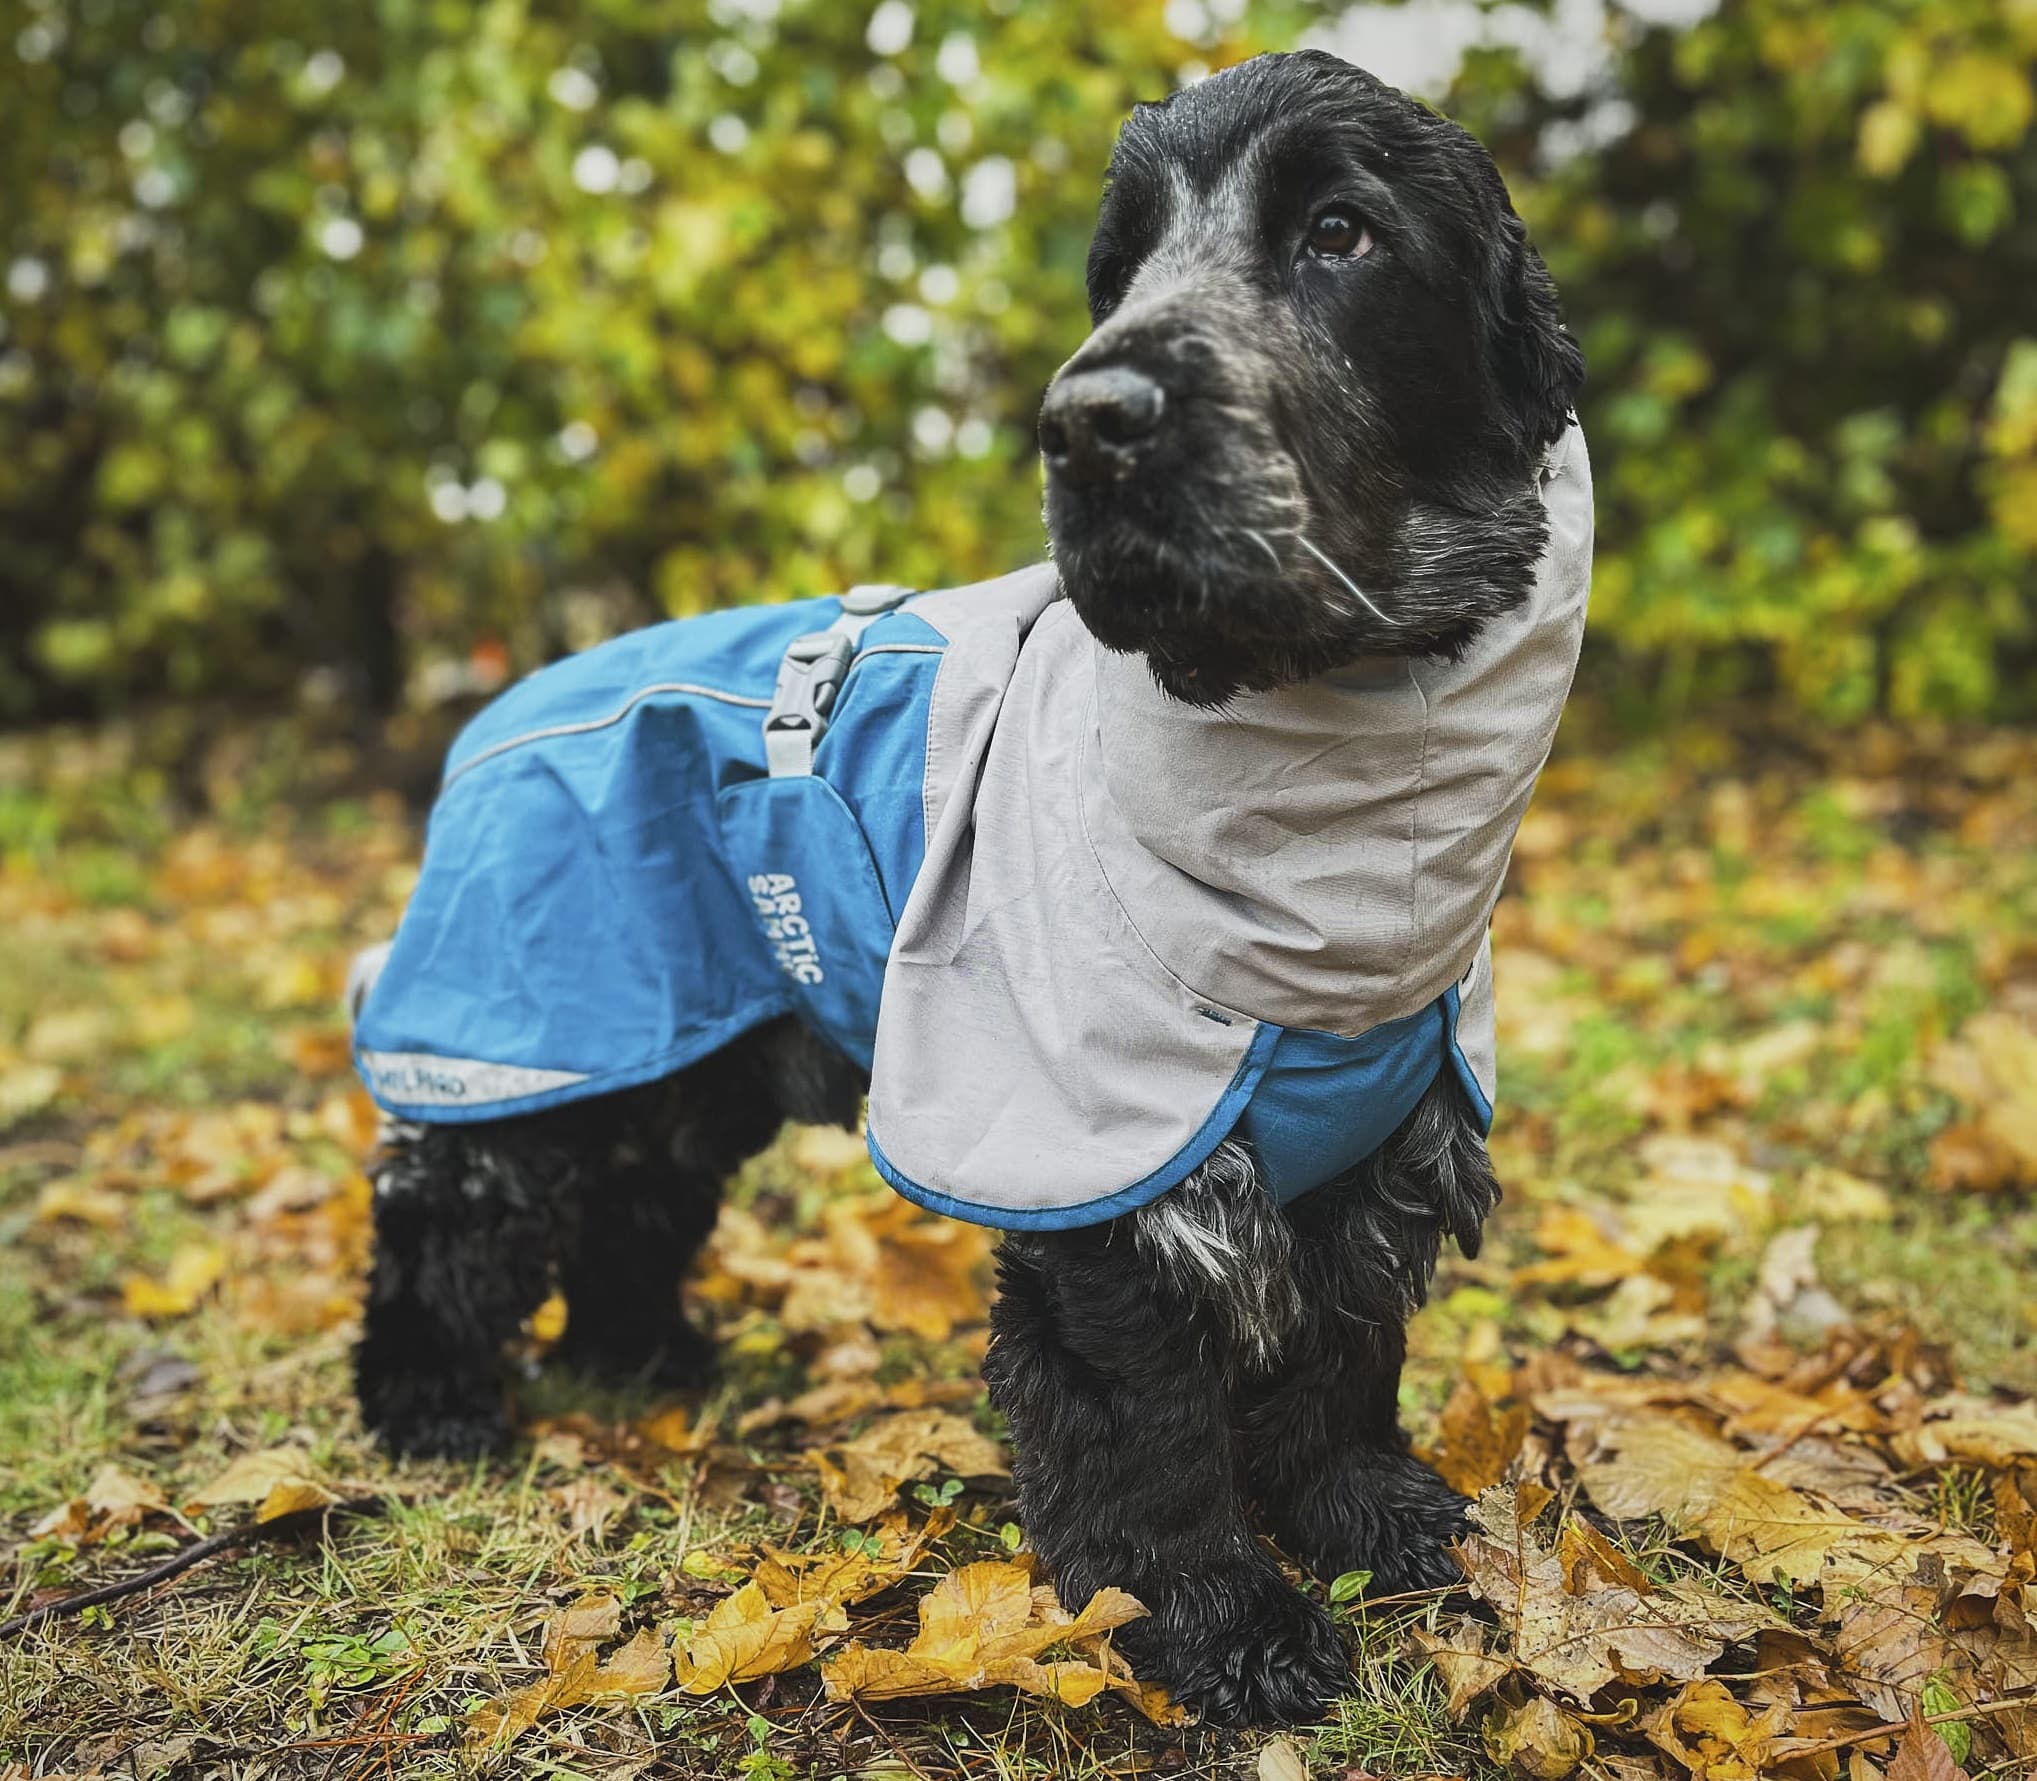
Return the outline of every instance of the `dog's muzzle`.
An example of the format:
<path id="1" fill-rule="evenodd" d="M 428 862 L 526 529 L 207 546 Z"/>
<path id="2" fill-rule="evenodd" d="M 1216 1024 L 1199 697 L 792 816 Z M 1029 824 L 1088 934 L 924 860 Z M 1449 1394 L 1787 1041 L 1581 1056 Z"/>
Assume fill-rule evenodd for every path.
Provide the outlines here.
<path id="1" fill-rule="evenodd" d="M 1158 434 L 1165 407 L 1165 392 L 1157 381 L 1129 365 L 1117 364 L 1066 372 L 1051 386 L 1043 403 L 1039 423 L 1039 441 L 1049 472 L 1079 481 L 1123 480 L 1132 474 Z"/>

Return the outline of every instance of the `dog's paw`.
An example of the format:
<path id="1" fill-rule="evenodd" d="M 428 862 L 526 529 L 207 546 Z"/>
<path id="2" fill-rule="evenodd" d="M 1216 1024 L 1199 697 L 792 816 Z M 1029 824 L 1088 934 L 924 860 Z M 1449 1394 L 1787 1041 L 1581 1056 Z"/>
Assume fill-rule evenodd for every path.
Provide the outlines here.
<path id="1" fill-rule="evenodd" d="M 664 1323 L 655 1333 L 634 1328 L 626 1332 L 583 1328 L 578 1338 L 569 1317 L 568 1329 L 550 1358 L 557 1364 L 593 1379 L 612 1384 L 637 1383 L 669 1391 L 694 1392 L 712 1384 L 718 1371 L 718 1352 L 712 1340 L 683 1318 Z"/>
<path id="2" fill-rule="evenodd" d="M 1368 1595 L 1398 1595 L 1461 1586 L 1464 1573 L 1449 1548 L 1466 1534 L 1468 1502 L 1425 1464 L 1406 1453 L 1382 1452 L 1350 1465 L 1309 1505 L 1304 1524 L 1292 1530 L 1290 1552 L 1326 1581 L 1355 1570 L 1372 1573 Z"/>
<path id="3" fill-rule="evenodd" d="M 361 1394 L 362 1421 L 386 1451 L 395 1457 L 465 1459 L 501 1454 L 510 1446 L 513 1430 L 498 1393 L 480 1394 L 426 1393 L 413 1388 Z"/>
<path id="4" fill-rule="evenodd" d="M 1295 1724 L 1316 1721 L 1351 1683 L 1350 1654 L 1328 1613 L 1272 1574 L 1253 1572 L 1240 1577 L 1206 1580 L 1153 1620 L 1134 1623 L 1116 1636 L 1121 1649 L 1142 1678 L 1161 1682 L 1174 1700 L 1198 1713 L 1206 1723 L 1229 1725 Z"/>

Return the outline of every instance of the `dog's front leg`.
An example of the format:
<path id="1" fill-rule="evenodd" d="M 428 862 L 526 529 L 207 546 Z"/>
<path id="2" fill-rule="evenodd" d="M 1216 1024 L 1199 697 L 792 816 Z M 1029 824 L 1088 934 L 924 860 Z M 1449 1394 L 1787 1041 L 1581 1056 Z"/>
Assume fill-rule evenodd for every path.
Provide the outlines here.
<path id="1" fill-rule="evenodd" d="M 1465 1501 L 1411 1453 L 1397 1413 L 1407 1320 L 1423 1300 L 1445 1233 L 1475 1253 L 1479 1224 L 1499 1196 L 1481 1137 L 1460 1089 L 1444 1077 L 1382 1149 L 1350 1174 L 1292 1204 L 1298 1319 L 1273 1365 L 1245 1381 L 1238 1394 L 1237 1418 L 1255 1495 L 1281 1548 L 1327 1580 L 1352 1571 L 1370 1571 L 1373 1593 L 1392 1594 L 1456 1584 L 1463 1575 L 1448 1547 L 1463 1533 Z"/>
<path id="2" fill-rule="evenodd" d="M 1391 1595 L 1458 1584 L 1463 1576 L 1448 1548 L 1464 1531 L 1465 1501 L 1411 1453 L 1398 1421 L 1397 1396 L 1405 1349 L 1402 1306 L 1369 1299 L 1360 1306 L 1316 1305 L 1295 1332 L 1276 1374 L 1241 1391 L 1240 1431 L 1255 1491 L 1269 1530 L 1284 1550 L 1328 1582 L 1354 1570 L 1371 1573 L 1369 1593 Z"/>
<path id="3" fill-rule="evenodd" d="M 1313 1718 L 1349 1683 L 1349 1657 L 1329 1616 L 1287 1584 L 1245 1520 L 1226 1398 L 1222 1340 L 1202 1310 L 1167 1290 L 1121 1224 L 1006 1240 L 986 1374 L 993 1400 L 1012 1424 L 1021 1517 L 1065 1604 L 1078 1609 L 1098 1587 L 1114 1586 L 1135 1595 L 1152 1613 L 1119 1634 L 1119 1645 L 1141 1671 L 1214 1722 L 1289 1722 Z"/>

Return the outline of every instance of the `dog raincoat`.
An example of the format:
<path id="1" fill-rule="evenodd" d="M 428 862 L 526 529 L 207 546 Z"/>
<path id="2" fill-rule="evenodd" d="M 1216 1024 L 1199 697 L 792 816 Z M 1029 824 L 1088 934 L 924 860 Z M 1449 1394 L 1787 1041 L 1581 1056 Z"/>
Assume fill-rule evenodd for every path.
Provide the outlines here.
<path id="1" fill-rule="evenodd" d="M 1572 678 L 1584 624 L 1592 530 L 1589 461 L 1574 425 L 1540 473 L 1551 536 L 1529 601 L 1489 625 L 1458 663 L 1373 656 L 1310 682 L 1199 711 L 1161 695 L 1142 661 L 1097 646 L 1043 564 L 984 584 L 911 596 L 894 589 L 709 615 L 640 630 L 539 671 L 482 712 L 455 743 L 431 820 L 420 881 L 392 945 L 361 988 L 355 1057 L 372 1095 L 388 1113 L 428 1122 L 504 1117 L 662 1077 L 770 1018 L 795 1013 L 871 1072 L 868 1141 L 878 1171 L 910 1200 L 964 1219 L 1010 1229 L 1074 1227 L 1129 1211 L 1178 1183 L 1233 1132 L 1249 1140 L 1276 1195 L 1292 1200 L 1372 1153 L 1447 1069 L 1489 1121 L 1494 1083 L 1489 914 Z"/>

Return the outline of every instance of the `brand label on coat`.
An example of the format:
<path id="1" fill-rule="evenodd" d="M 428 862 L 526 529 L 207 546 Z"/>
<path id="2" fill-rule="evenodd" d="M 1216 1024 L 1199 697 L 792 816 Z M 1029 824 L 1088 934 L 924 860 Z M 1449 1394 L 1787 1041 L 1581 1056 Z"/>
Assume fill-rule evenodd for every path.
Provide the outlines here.
<path id="1" fill-rule="evenodd" d="M 529 1067 L 427 1053 L 362 1051 L 356 1059 L 372 1091 L 387 1101 L 406 1107 L 484 1105 L 524 1098 L 587 1081 L 584 1073 Z"/>
<path id="2" fill-rule="evenodd" d="M 811 926 L 805 915 L 796 879 L 791 874 L 773 873 L 750 875 L 746 884 L 766 939 L 782 972 L 801 985 L 816 985 L 824 981 L 825 975 Z"/>

